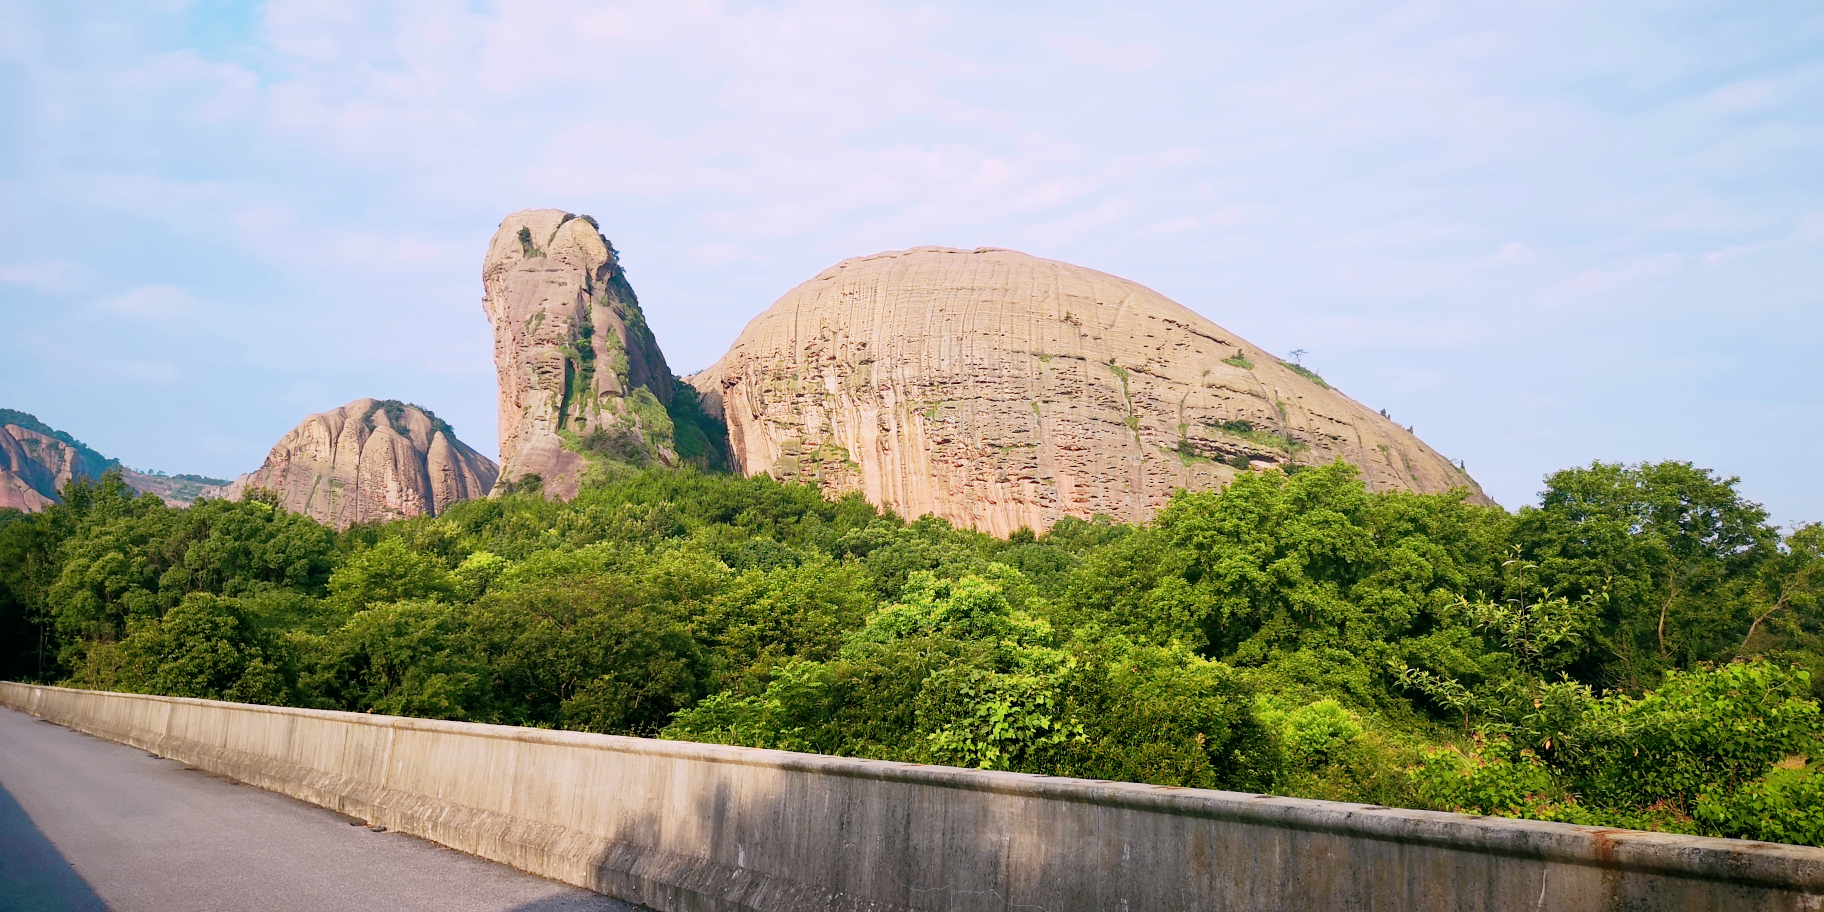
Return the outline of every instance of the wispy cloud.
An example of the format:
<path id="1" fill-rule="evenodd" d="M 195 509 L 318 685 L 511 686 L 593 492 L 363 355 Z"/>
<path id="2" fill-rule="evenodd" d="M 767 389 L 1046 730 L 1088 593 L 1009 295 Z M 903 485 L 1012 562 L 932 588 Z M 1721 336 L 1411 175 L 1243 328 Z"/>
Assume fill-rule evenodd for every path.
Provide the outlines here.
<path id="1" fill-rule="evenodd" d="M 2 93 L 0 302 L 9 326 L 0 384 L 10 395 L 133 403 L 145 463 L 231 474 L 257 465 L 265 444 L 248 444 L 243 464 L 184 465 L 181 435 L 161 444 L 176 410 L 257 416 L 227 438 L 258 441 L 297 420 L 277 412 L 373 395 L 423 399 L 485 450 L 496 416 L 476 267 L 487 239 L 507 211 L 546 205 L 595 214 L 631 264 L 653 327 L 676 364 L 705 365 L 777 294 L 840 258 L 923 243 L 1019 247 L 1149 283 L 1267 348 L 1321 350 L 1327 378 L 1415 423 L 1444 451 L 1467 458 L 1500 500 L 1525 501 L 1547 469 L 1600 456 L 1761 459 L 1745 423 L 1800 412 L 1799 392 L 1824 382 L 1816 358 L 1755 356 L 1824 335 L 1824 196 L 1821 19 L 1800 7 L 1702 0 L 1678 13 L 1573 4 L 1316 4 L 1015 8 L 937 0 L 913 6 L 856 0 L 452 4 L 415 0 L 266 0 L 243 29 L 204 3 L 153 11 L 108 4 L 73 18 L 46 4 L 0 4 L 0 56 L 26 94 Z M 1558 405 L 1528 413 L 1525 441 L 1505 441 L 1512 389 L 1534 390 Z M 1816 490 L 1802 456 L 1763 468 L 1781 492 Z M 1744 428 L 1691 440 L 1685 415 L 1703 406 Z M 1765 389 L 1765 416 L 1714 391 Z M 61 369 L 99 353 L 116 363 L 111 372 Z M 1676 365 L 1659 354 L 1702 347 L 1711 358 Z M 1824 517 L 1824 492 L 1786 500 Z M 1815 426 L 1784 453 L 1824 447 Z M 43 307 L 39 295 L 67 295 L 77 306 Z M 1625 411 L 1595 405 L 1604 395 L 1627 398 Z"/>
<path id="2" fill-rule="evenodd" d="M 166 362 L 139 360 L 116 360 L 102 362 L 99 366 L 104 372 L 123 379 L 139 382 L 166 383 L 178 379 L 180 374 L 176 367 Z"/>
<path id="3" fill-rule="evenodd" d="M 688 257 L 694 262 L 706 265 L 717 265 L 748 260 L 760 259 L 759 255 L 743 246 L 735 244 L 702 244 L 692 248 Z"/>
<path id="4" fill-rule="evenodd" d="M 49 260 L 33 263 L 0 264 L 0 283 L 33 287 L 44 292 L 56 294 L 66 294 L 81 288 L 86 282 L 86 269 L 81 265 L 63 260 Z"/>
<path id="5" fill-rule="evenodd" d="M 94 301 L 91 305 L 92 312 L 148 323 L 167 323 L 192 317 L 201 312 L 201 306 L 188 292 L 171 286 L 160 285 L 139 287 Z"/>
<path id="6" fill-rule="evenodd" d="M 1059 36 L 1049 39 L 1050 46 L 1062 52 L 1071 63 L 1081 66 L 1097 67 L 1120 71 L 1133 72 L 1149 69 L 1157 65 L 1164 53 L 1158 45 L 1139 41 L 1112 45 L 1096 37 L 1084 36 Z"/>

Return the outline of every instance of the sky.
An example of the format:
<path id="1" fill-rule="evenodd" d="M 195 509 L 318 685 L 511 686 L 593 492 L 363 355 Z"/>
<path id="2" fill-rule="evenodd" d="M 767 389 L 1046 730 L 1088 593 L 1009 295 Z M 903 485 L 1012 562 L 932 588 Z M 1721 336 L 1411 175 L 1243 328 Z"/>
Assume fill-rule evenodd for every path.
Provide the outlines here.
<path id="1" fill-rule="evenodd" d="M 545 206 L 595 216 L 616 248 L 673 369 L 686 374 L 715 361 L 753 315 L 841 258 L 926 244 L 1007 247 L 1112 273 L 1148 285 L 1270 351 L 1294 352 L 1341 391 L 1411 427 L 1511 509 L 1534 502 L 1548 472 L 1593 461 L 1687 460 L 1732 477 L 1781 524 L 1824 519 L 1824 5 L 1803 2 L 1279 2 L 1273 3 L 515 2 L 303 0 L 62 4 L 0 0 L 0 406 L 27 411 L 135 468 L 230 477 L 256 468 L 271 445 L 306 415 L 367 395 L 430 407 L 478 450 L 497 452 L 492 335 L 480 306 L 482 253 L 506 213 Z"/>

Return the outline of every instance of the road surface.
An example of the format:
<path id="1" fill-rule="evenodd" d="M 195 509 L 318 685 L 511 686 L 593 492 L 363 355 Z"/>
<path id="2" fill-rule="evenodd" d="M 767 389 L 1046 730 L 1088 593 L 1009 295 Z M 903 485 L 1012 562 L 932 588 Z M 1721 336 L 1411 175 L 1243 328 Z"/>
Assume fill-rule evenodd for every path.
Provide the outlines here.
<path id="1" fill-rule="evenodd" d="M 375 833 L 348 817 L 284 796 L 235 783 L 129 747 L 82 734 L 0 707 L 0 912 L 215 912 L 311 912 L 358 909 L 457 912 L 632 912 L 630 905 L 396 833 Z"/>

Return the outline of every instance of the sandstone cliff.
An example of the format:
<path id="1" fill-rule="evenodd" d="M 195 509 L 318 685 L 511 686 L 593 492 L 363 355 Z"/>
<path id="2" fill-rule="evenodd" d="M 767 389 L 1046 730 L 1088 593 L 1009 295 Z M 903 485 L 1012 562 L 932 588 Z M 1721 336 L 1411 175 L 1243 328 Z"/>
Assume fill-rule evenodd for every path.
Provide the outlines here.
<path id="1" fill-rule="evenodd" d="M 1371 489 L 1435 492 L 1461 486 L 1488 503 L 1472 479 L 1409 432 L 1306 373 L 1148 288 L 1104 273 L 1006 250 L 925 247 L 845 260 L 791 291 L 749 323 L 725 357 L 690 381 L 726 420 L 737 469 L 820 484 L 830 494 L 856 490 L 907 517 L 933 513 L 957 524 L 1004 536 L 1022 526 L 1042 531 L 1064 516 L 1150 519 L 1176 489 L 1221 487 L 1241 472 L 1342 458 L 1358 466 Z"/>
<path id="2" fill-rule="evenodd" d="M 35 512 L 60 501 L 58 493 L 73 477 L 96 478 L 118 463 L 103 457 L 72 439 L 68 440 L 33 420 L 0 424 L 0 507 Z"/>
<path id="3" fill-rule="evenodd" d="M 61 501 L 60 490 L 74 477 L 96 479 L 110 469 L 119 469 L 123 482 L 137 492 L 155 494 L 171 506 L 185 506 L 201 496 L 218 496 L 227 481 L 196 475 L 170 475 L 141 472 L 121 466 L 118 460 L 105 458 L 69 434 L 49 427 L 30 414 L 0 407 L 0 507 L 34 512 Z"/>
<path id="4" fill-rule="evenodd" d="M 594 219 L 553 210 L 525 210 L 506 217 L 492 240 L 483 266 L 484 308 L 493 326 L 499 389 L 502 488 L 539 476 L 544 491 L 561 499 L 574 496 L 587 463 L 580 450 L 630 462 L 675 465 L 678 461 L 671 421 L 663 406 L 672 399 L 675 381 L 653 337 L 611 244 L 600 234 Z"/>
<path id="5" fill-rule="evenodd" d="M 499 474 L 494 462 L 457 440 L 450 428 L 418 406 L 363 398 L 331 411 L 310 415 L 276 444 L 259 470 L 238 478 L 223 494 L 234 499 L 251 487 L 274 491 L 283 506 L 342 529 L 357 522 L 382 521 L 439 513 L 455 502 L 486 496 Z"/>

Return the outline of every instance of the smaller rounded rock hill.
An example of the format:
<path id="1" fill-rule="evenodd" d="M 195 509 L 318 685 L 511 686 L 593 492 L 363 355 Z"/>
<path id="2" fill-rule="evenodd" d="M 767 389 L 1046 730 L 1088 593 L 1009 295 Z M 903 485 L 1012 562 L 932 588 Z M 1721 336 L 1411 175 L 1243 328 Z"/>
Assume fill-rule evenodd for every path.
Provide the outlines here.
<path id="1" fill-rule="evenodd" d="M 487 496 L 499 472 L 494 462 L 458 440 L 448 426 L 418 406 L 397 401 L 362 398 L 338 408 L 309 416 L 274 445 L 261 468 L 232 482 L 221 495 L 236 500 L 250 487 L 275 493 L 283 507 L 340 528 L 362 522 L 385 521 L 439 513 L 458 501 Z"/>
<path id="2" fill-rule="evenodd" d="M 1357 466 L 1370 489 L 1437 492 L 1466 487 L 1472 500 L 1490 502 L 1468 475 L 1408 431 L 1295 366 L 1142 285 L 1089 269 L 1008 250 L 922 247 L 845 260 L 792 290 L 750 322 L 723 359 L 689 380 L 727 423 L 736 468 L 819 484 L 831 495 L 855 490 L 907 517 L 933 513 L 956 524 L 1003 536 L 1022 527 L 1043 530 L 1065 516 L 1141 521 L 1151 518 L 1178 488 L 1222 487 L 1242 472 L 1343 459 Z"/>

